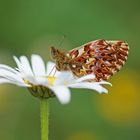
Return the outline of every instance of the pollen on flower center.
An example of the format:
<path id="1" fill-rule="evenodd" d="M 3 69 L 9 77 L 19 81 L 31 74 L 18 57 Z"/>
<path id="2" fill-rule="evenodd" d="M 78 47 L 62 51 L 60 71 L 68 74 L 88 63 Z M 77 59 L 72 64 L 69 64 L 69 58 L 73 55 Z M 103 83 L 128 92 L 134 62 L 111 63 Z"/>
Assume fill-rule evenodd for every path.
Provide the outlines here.
<path id="1" fill-rule="evenodd" d="M 54 82 L 56 78 L 57 77 L 51 76 L 47 76 L 47 77 L 49 81 L 51 86 L 53 86 Z"/>

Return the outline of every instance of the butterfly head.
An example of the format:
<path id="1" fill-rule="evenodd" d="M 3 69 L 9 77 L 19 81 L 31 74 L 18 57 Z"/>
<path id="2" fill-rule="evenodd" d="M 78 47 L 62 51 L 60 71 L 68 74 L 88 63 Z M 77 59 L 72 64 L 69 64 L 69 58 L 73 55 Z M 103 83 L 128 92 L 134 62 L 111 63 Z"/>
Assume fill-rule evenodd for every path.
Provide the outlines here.
<path id="1" fill-rule="evenodd" d="M 54 61 L 55 61 L 57 70 L 61 71 L 64 70 L 68 70 L 69 68 L 68 58 L 65 54 L 65 52 L 63 52 L 60 50 L 54 47 L 51 47 L 51 56 Z"/>

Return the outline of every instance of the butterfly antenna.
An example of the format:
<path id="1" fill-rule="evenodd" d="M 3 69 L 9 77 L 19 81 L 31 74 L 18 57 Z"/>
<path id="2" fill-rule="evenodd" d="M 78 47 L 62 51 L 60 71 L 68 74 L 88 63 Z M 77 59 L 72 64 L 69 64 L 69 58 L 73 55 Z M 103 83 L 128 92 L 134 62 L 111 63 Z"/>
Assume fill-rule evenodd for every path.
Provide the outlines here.
<path id="1" fill-rule="evenodd" d="M 58 46 L 61 47 L 63 43 L 66 36 L 64 35 L 63 34 L 61 41 L 60 41 Z"/>
<path id="2" fill-rule="evenodd" d="M 54 68 L 57 68 L 55 67 L 57 66 L 53 66 L 53 67 L 50 72 L 49 75 L 50 77 L 51 75 L 52 71 L 53 73 Z M 56 69 L 55 70 L 55 74 L 56 73 Z M 54 75 L 53 74 L 53 76 L 54 76 Z"/>
<path id="3" fill-rule="evenodd" d="M 55 68 L 55 72 L 54 70 L 53 77 L 54 77 L 56 73 L 56 66 Z"/>

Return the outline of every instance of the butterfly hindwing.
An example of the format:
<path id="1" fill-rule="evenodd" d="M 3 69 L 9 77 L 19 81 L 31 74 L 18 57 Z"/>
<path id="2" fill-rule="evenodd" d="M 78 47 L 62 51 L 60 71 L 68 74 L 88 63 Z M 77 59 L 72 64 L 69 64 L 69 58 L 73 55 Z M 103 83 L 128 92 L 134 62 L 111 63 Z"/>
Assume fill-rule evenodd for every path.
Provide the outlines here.
<path id="1" fill-rule="evenodd" d="M 77 76 L 80 77 L 84 75 L 92 73 L 95 74 L 96 78 L 97 81 L 104 80 L 106 80 L 112 75 L 121 69 L 121 68 L 125 63 L 127 59 L 129 47 L 128 48 L 128 44 L 122 41 L 106 41 L 102 39 L 100 40 L 96 40 L 85 44 L 66 53 L 70 60 L 69 63 L 71 71 Z"/>

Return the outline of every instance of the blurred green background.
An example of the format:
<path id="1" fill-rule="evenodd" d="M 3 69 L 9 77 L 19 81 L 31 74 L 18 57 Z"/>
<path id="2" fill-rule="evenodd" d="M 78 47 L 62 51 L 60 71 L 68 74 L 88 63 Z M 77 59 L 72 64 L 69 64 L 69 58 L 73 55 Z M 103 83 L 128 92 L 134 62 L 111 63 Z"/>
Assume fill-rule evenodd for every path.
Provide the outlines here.
<path id="1" fill-rule="evenodd" d="M 90 41 L 102 38 L 108 40 L 123 40 L 129 43 L 130 48 L 130 52 L 127 63 L 121 71 L 109 80 L 113 83 L 113 87 L 106 87 L 110 90 L 108 95 L 100 95 L 96 92 L 88 90 L 72 90 L 72 100 L 70 104 L 63 106 L 55 99 L 50 99 L 50 140 L 140 140 L 140 76 L 139 72 L 140 68 L 140 7 L 140 0 L 126 1 L 119 0 L 115 1 L 109 0 L 104 1 L 96 0 L 15 0 L 0 0 L 0 63 L 4 63 L 11 66 L 15 66 L 12 56 L 28 55 L 29 59 L 32 53 L 40 54 L 44 59 L 46 61 L 50 60 L 49 51 L 49 47 L 52 45 L 57 47 L 64 34 L 66 37 L 61 47 L 63 49 L 68 50 Z M 39 100 L 31 96 L 29 92 L 25 89 L 11 85 L 0 85 L 0 140 L 40 140 Z"/>

